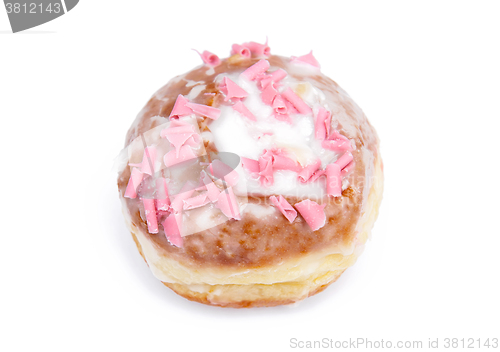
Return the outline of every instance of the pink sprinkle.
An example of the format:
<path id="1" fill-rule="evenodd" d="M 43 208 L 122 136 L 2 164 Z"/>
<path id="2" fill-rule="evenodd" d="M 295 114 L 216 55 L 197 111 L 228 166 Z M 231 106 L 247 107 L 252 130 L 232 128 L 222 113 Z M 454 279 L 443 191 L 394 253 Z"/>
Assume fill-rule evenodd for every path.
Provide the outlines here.
<path id="1" fill-rule="evenodd" d="M 273 160 L 272 152 L 268 150 L 264 150 L 264 152 L 259 158 L 259 171 L 260 169 L 259 175 L 261 176 L 260 181 L 261 181 L 261 185 L 268 186 L 272 185 L 274 181 L 273 175 L 273 171 L 272 158 Z"/>
<path id="2" fill-rule="evenodd" d="M 222 179 L 226 182 L 231 186 L 233 186 L 237 184 L 239 178 L 239 174 L 236 171 L 226 164 L 219 160 L 214 160 L 207 169 L 207 173 L 217 179 Z"/>
<path id="3" fill-rule="evenodd" d="M 270 200 L 274 206 L 278 208 L 281 212 L 289 221 L 291 223 L 294 221 L 297 216 L 297 212 L 286 200 L 283 196 L 279 195 L 279 199 L 274 196 L 270 196 Z"/>
<path id="4" fill-rule="evenodd" d="M 309 182 L 314 182 L 320 177 L 325 175 L 326 171 L 324 170 L 317 170 L 310 178 L 308 181 Z"/>
<path id="5" fill-rule="evenodd" d="M 230 99 L 235 98 L 244 98 L 248 96 L 248 93 L 239 86 L 234 82 L 228 78 L 224 76 L 221 87 L 223 86 L 225 91 L 223 92 L 227 95 L 226 96 L 224 100 L 227 101 Z"/>
<path id="6" fill-rule="evenodd" d="M 175 150 L 170 151 L 164 155 L 164 163 L 166 167 L 169 167 L 176 164 L 181 163 L 188 160 L 196 158 L 196 156 L 192 150 L 191 146 L 185 145 L 181 147 L 179 151 L 178 156 Z"/>
<path id="7" fill-rule="evenodd" d="M 255 64 L 246 69 L 242 74 L 246 78 L 251 81 L 257 78 L 257 76 L 265 72 L 269 69 L 270 65 L 268 61 L 266 60 L 260 60 Z"/>
<path id="8" fill-rule="evenodd" d="M 199 52 L 195 50 L 200 56 L 204 63 L 210 66 L 214 67 L 219 65 L 220 64 L 220 60 L 217 55 L 214 54 L 210 52 L 206 51 L 200 54 Z"/>
<path id="9" fill-rule="evenodd" d="M 144 177 L 144 174 L 137 168 L 135 166 L 132 170 L 126 190 L 124 196 L 125 197 L 133 199 L 137 197 L 137 189 L 142 181 Z"/>
<path id="10" fill-rule="evenodd" d="M 261 73 L 256 76 L 254 80 L 255 81 L 261 82 L 263 80 L 268 78 L 269 76 L 264 72 L 265 73 Z M 261 85 L 261 87 L 264 87 L 264 85 Z"/>
<path id="11" fill-rule="evenodd" d="M 204 194 L 200 194 L 200 195 L 183 200 L 184 203 L 183 208 L 185 210 L 189 210 L 204 206 L 205 205 L 211 202 L 208 198 L 207 193 Z"/>
<path id="12" fill-rule="evenodd" d="M 353 170 L 354 166 L 355 166 L 355 162 L 353 161 L 351 162 L 346 166 L 342 169 L 342 175 L 344 176 L 346 175 Z"/>
<path id="13" fill-rule="evenodd" d="M 287 100 L 285 100 L 285 105 L 286 103 L 287 110 L 289 114 L 297 114 L 299 113 L 292 104 L 293 103 L 291 103 Z"/>
<path id="14" fill-rule="evenodd" d="M 155 147 L 151 146 L 152 147 L 146 147 L 143 153 L 143 158 L 141 162 L 142 163 L 135 163 L 137 164 L 129 163 L 129 166 L 134 166 L 139 167 L 141 168 L 141 172 L 149 175 L 153 175 L 154 172 L 156 172 L 156 160 L 157 152 Z"/>
<path id="15" fill-rule="evenodd" d="M 243 46 L 248 48 L 254 56 L 263 56 L 267 57 L 270 56 L 270 48 L 267 44 L 267 39 L 265 44 L 261 44 L 254 42 L 252 42 L 244 43 Z"/>
<path id="16" fill-rule="evenodd" d="M 279 83 L 287 74 L 287 72 L 281 69 L 279 69 L 269 74 L 261 73 L 254 79 L 259 81 L 259 87 L 261 90 L 267 87 L 268 85 L 273 84 L 274 88 L 276 88 L 281 84 Z"/>
<path id="17" fill-rule="evenodd" d="M 183 125 L 173 126 L 174 124 L 173 122 L 175 121 L 177 122 L 179 120 L 174 120 L 168 128 L 161 130 L 160 135 L 163 138 L 168 138 L 168 134 L 176 134 L 187 133 L 191 133 L 195 132 L 194 127 L 193 125 L 187 124 Z"/>
<path id="18" fill-rule="evenodd" d="M 163 223 L 165 234 L 168 241 L 173 245 L 177 247 L 182 247 L 183 243 L 183 240 L 181 236 L 180 231 L 182 224 L 182 214 L 176 214 L 172 213 L 167 217 Z"/>
<path id="19" fill-rule="evenodd" d="M 274 116 L 277 120 L 285 122 L 289 124 L 292 124 L 293 122 L 289 115 L 288 114 L 284 114 L 276 113 L 275 111 Z"/>
<path id="20" fill-rule="evenodd" d="M 322 146 L 323 148 L 339 152 L 352 150 L 352 148 L 350 140 L 346 137 L 342 135 L 337 131 L 333 130 L 326 140 L 322 141 Z"/>
<path id="21" fill-rule="evenodd" d="M 274 100 L 278 93 L 277 91 L 272 84 L 268 84 L 262 91 L 262 96 L 261 94 L 262 101 L 266 104 L 271 106 Z"/>
<path id="22" fill-rule="evenodd" d="M 227 184 L 231 186 L 235 186 L 237 183 L 239 179 L 239 175 L 237 171 L 236 170 L 232 170 L 232 171 L 224 176 L 224 179 Z"/>
<path id="23" fill-rule="evenodd" d="M 206 184 L 207 191 L 207 195 L 208 199 L 212 202 L 217 202 L 219 194 L 221 193 L 217 187 L 213 182 L 210 182 Z"/>
<path id="24" fill-rule="evenodd" d="M 190 108 L 186 107 L 186 104 L 189 103 L 189 100 L 183 96 L 179 94 L 177 98 L 173 108 L 169 116 L 169 119 L 174 119 L 185 116 L 191 115 L 193 112 Z"/>
<path id="25" fill-rule="evenodd" d="M 278 94 L 278 96 L 277 94 L 273 100 L 272 105 L 272 106 L 274 110 L 274 116 L 277 120 L 286 122 L 292 125 L 292 121 L 288 113 L 287 107 L 284 99 Z"/>
<path id="26" fill-rule="evenodd" d="M 329 136 L 328 135 L 328 139 L 335 140 L 340 140 L 349 141 L 349 139 L 345 136 L 341 134 L 336 130 L 333 130 Z"/>
<path id="27" fill-rule="evenodd" d="M 175 197 L 171 204 L 171 209 L 175 212 L 179 213 L 183 210 L 184 200 L 190 198 L 194 191 L 194 187 L 193 186 L 190 182 L 186 182 L 179 192 Z"/>
<path id="28" fill-rule="evenodd" d="M 217 207 L 230 219 L 232 218 L 237 220 L 241 220 L 238 203 L 237 204 L 236 198 L 233 192 L 232 187 L 228 187 L 228 188 L 220 193 L 218 197 Z"/>
<path id="29" fill-rule="evenodd" d="M 145 211 L 146 221 L 147 219 L 148 232 L 154 234 L 158 233 L 158 227 L 156 210 L 155 205 L 155 201 L 154 199 L 150 199 L 142 198 L 143 203 Z"/>
<path id="30" fill-rule="evenodd" d="M 223 95 L 227 95 L 228 91 L 227 90 L 226 77 L 223 78 L 223 79 L 218 85 L 219 90 L 225 94 Z"/>
<path id="31" fill-rule="evenodd" d="M 195 133 L 193 133 L 187 140 L 185 143 L 185 145 L 188 145 L 192 147 L 197 147 L 199 144 L 201 140 L 201 136 L 199 134 Z"/>
<path id="32" fill-rule="evenodd" d="M 214 96 L 217 94 L 215 93 L 204 93 L 204 95 L 209 96 Z"/>
<path id="33" fill-rule="evenodd" d="M 273 81 L 271 77 L 266 75 L 267 76 L 263 76 L 262 79 L 259 80 L 260 88 L 261 90 L 265 88 L 269 85 L 273 83 Z"/>
<path id="34" fill-rule="evenodd" d="M 304 63 L 308 64 L 317 68 L 320 68 L 320 64 L 319 63 L 314 57 L 311 50 L 311 52 L 310 53 L 299 57 L 296 57 L 292 56 L 290 62 L 297 62 Z"/>
<path id="35" fill-rule="evenodd" d="M 336 163 L 327 165 L 326 169 L 327 179 L 327 194 L 336 197 L 341 196 L 342 190 L 342 185 L 341 168 Z"/>
<path id="36" fill-rule="evenodd" d="M 338 152 L 346 151 L 350 151 L 351 149 L 351 145 L 350 141 L 340 140 L 323 140 L 322 142 L 322 146 L 323 148 Z"/>
<path id="37" fill-rule="evenodd" d="M 173 119 L 175 120 L 171 120 L 170 123 L 169 127 L 171 128 L 178 127 L 187 126 L 190 124 L 186 121 L 181 120 L 177 119 Z M 191 112 L 192 114 L 192 111 Z"/>
<path id="38" fill-rule="evenodd" d="M 249 111 L 247 107 L 240 101 L 238 101 L 232 106 L 234 110 L 235 110 L 241 114 L 245 117 L 252 121 L 257 121 L 256 117 L 253 115 L 251 111 Z"/>
<path id="39" fill-rule="evenodd" d="M 331 115 L 329 111 L 323 108 L 319 108 L 316 118 L 315 123 L 315 138 L 319 140 L 323 140 L 327 138 L 328 137 L 330 133 Z"/>
<path id="40" fill-rule="evenodd" d="M 185 125 L 178 127 L 170 127 L 162 130 L 160 134 L 161 138 L 167 138 L 171 144 L 175 147 L 177 156 L 180 146 L 187 145 L 196 147 L 201 140 L 200 135 L 196 133 L 192 125 Z M 171 120 L 174 121 L 179 121 L 177 120 Z"/>
<path id="41" fill-rule="evenodd" d="M 276 95 L 272 102 L 272 106 L 276 113 L 281 114 L 286 114 L 287 112 L 285 101 L 280 95 Z"/>
<path id="42" fill-rule="evenodd" d="M 274 83 L 278 82 L 287 76 L 287 72 L 286 71 L 282 69 L 278 69 L 270 74 L 269 76 L 272 80 Z"/>
<path id="43" fill-rule="evenodd" d="M 241 159 L 242 167 L 252 174 L 258 174 L 260 170 L 259 163 L 259 161 L 251 159 L 245 158 L 246 157 L 241 157 Z"/>
<path id="44" fill-rule="evenodd" d="M 187 126 L 174 127 L 170 127 L 165 129 L 161 131 L 160 136 L 164 138 L 166 137 L 169 141 L 174 147 L 176 151 L 176 156 L 178 159 L 180 149 L 195 133 L 193 125 L 185 125 Z M 200 137 L 196 134 L 197 140 Z"/>
<path id="45" fill-rule="evenodd" d="M 349 152 L 347 152 L 343 154 L 335 163 L 336 164 L 340 167 L 341 170 L 345 167 L 353 160 L 353 155 Z"/>
<path id="46" fill-rule="evenodd" d="M 326 221 L 326 216 L 324 212 L 324 208 L 326 207 L 326 204 L 320 205 L 313 201 L 308 199 L 297 203 L 294 205 L 295 207 L 313 231 L 315 231 L 321 228 L 325 225 Z"/>
<path id="47" fill-rule="evenodd" d="M 237 44 L 233 44 L 232 46 L 231 55 L 239 54 L 240 55 L 248 58 L 251 56 L 251 52 L 250 49 L 244 46 Z"/>
<path id="48" fill-rule="evenodd" d="M 297 109 L 299 113 L 306 115 L 312 113 L 312 111 L 310 107 L 298 96 L 289 88 L 287 88 L 282 94 L 282 96 L 286 99 Z"/>
<path id="49" fill-rule="evenodd" d="M 273 154 L 273 169 L 276 170 L 288 170 L 296 172 L 299 172 L 301 169 L 297 162 L 294 160 L 282 154 Z"/>
<path id="50" fill-rule="evenodd" d="M 218 188 L 212 181 L 208 175 L 204 172 L 201 180 L 207 190 L 207 195 L 211 202 L 217 202 L 220 192 Z"/>
<path id="51" fill-rule="evenodd" d="M 167 180 L 162 177 L 160 177 L 156 179 L 156 204 L 158 211 L 169 211 L 170 207 L 170 202 L 167 184 Z"/>
<path id="52" fill-rule="evenodd" d="M 321 161 L 319 158 L 317 161 L 312 164 L 310 164 L 303 168 L 298 174 L 299 180 L 303 183 L 307 182 L 311 177 L 321 166 Z"/>
<path id="53" fill-rule="evenodd" d="M 221 113 L 221 110 L 210 106 L 200 104 L 192 103 L 186 103 L 186 107 L 190 108 L 195 113 L 201 116 L 205 116 L 214 120 L 218 119 Z"/>

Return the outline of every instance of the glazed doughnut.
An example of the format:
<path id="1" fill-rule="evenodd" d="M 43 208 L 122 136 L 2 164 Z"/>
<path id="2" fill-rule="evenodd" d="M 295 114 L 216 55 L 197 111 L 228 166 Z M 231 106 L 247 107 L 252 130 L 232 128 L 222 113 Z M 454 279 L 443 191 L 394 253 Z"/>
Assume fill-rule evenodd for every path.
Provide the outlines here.
<path id="1" fill-rule="evenodd" d="M 288 58 L 271 55 L 268 45 L 251 42 L 233 46 L 229 58 L 221 59 L 207 51 L 201 53 L 202 65 L 173 79 L 155 93 L 138 115 L 127 135 L 118 185 L 125 220 L 140 253 L 156 277 L 172 290 L 187 299 L 211 305 L 237 308 L 281 305 L 295 303 L 323 290 L 337 279 L 349 266 L 353 265 L 363 249 L 378 213 L 383 187 L 383 169 L 377 134 L 362 111 L 336 83 L 321 73 L 319 64 L 312 54 Z"/>

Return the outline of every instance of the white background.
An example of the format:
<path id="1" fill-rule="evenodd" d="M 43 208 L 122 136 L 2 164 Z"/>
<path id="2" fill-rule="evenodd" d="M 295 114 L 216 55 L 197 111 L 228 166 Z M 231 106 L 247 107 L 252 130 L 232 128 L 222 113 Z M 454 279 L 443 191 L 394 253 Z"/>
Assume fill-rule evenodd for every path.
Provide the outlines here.
<path id="1" fill-rule="evenodd" d="M 0 351 L 292 351 L 290 339 L 306 340 L 363 338 L 394 341 L 439 339 L 442 348 L 445 338 L 500 338 L 499 231 L 500 47 L 499 1 L 444 2 L 440 1 L 300 1 L 83 1 L 65 16 L 25 32 L 12 35 L 5 10 L 0 8 L 1 220 L 0 265 Z M 209 307 L 180 298 L 155 279 L 137 252 L 122 219 L 112 164 L 123 145 L 126 130 L 153 92 L 174 76 L 201 64 L 193 48 L 227 56 L 232 44 L 253 41 L 264 42 L 267 34 L 272 53 L 289 56 L 307 54 L 312 48 L 325 73 L 338 82 L 362 108 L 379 133 L 385 167 L 385 191 L 380 215 L 365 251 L 355 266 L 324 292 L 295 306 L 245 310 Z"/>

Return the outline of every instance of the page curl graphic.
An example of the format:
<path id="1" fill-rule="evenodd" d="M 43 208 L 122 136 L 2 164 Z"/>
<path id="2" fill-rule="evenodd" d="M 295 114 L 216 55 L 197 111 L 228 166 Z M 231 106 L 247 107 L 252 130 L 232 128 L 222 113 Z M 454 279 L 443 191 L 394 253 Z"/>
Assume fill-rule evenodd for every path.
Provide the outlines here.
<path id="1" fill-rule="evenodd" d="M 80 0 L 30 0 L 26 1 L 22 0 L 4 0 L 5 8 L 7 12 L 12 31 L 14 33 L 35 27 L 53 20 L 63 15 L 75 7 Z"/>

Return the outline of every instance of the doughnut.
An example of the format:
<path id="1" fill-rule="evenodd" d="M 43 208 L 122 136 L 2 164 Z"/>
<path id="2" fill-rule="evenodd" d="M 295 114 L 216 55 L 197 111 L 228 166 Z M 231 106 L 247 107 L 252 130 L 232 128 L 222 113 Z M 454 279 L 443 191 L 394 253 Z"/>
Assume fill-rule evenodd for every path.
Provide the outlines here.
<path id="1" fill-rule="evenodd" d="M 199 53 L 203 63 L 189 72 L 175 77 L 155 93 L 140 112 L 126 135 L 125 147 L 120 155 L 118 189 L 126 224 L 140 253 L 156 278 L 173 291 L 189 300 L 220 307 L 248 308 L 293 304 L 322 291 L 338 279 L 347 268 L 354 264 L 362 251 L 377 217 L 383 189 L 383 167 L 377 134 L 362 111 L 340 86 L 321 72 L 320 65 L 312 53 L 288 58 L 271 54 L 268 44 L 250 43 L 232 45 L 229 57 L 223 59 L 207 51 Z"/>

